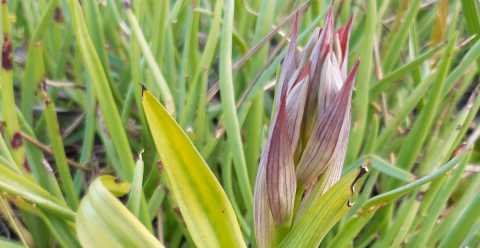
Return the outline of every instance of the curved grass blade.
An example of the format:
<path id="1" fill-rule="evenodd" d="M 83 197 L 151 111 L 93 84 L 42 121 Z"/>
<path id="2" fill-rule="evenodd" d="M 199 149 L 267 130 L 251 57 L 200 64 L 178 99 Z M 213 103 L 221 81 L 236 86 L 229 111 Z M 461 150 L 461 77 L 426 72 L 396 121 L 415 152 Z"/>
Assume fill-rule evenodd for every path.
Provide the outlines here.
<path id="1" fill-rule="evenodd" d="M 113 176 L 101 176 L 94 181 L 90 187 L 87 194 L 80 203 L 76 219 L 76 227 L 77 235 L 83 247 L 151 247 L 162 248 L 164 247 L 148 230 L 108 189 L 108 185 L 115 187 L 123 185 L 115 185 Z"/>
<path id="2" fill-rule="evenodd" d="M 440 167 L 430 174 L 415 181 L 402 186 L 395 189 L 376 196 L 368 200 L 362 208 L 369 211 L 376 208 L 376 207 L 380 207 L 399 198 L 404 195 L 413 191 L 423 185 L 430 182 L 443 175 L 452 169 L 464 158 L 465 154 L 462 154 L 452 159 L 448 162 Z"/>
<path id="3" fill-rule="evenodd" d="M 188 229 L 195 243 L 199 247 L 246 247 L 240 229 L 240 228 L 232 207 L 219 183 L 188 137 L 169 114 L 165 108 L 148 92 L 144 92 L 143 106 L 152 135 L 164 167 L 169 182 L 169 186 L 177 202 Z"/>
<path id="4" fill-rule="evenodd" d="M 27 176 L 23 176 L 16 173 L 4 165 L 0 165 L 0 191 L 17 196 L 18 196 L 28 201 L 51 213 L 68 220 L 73 220 L 75 213 L 65 205 L 63 201 L 57 198 L 46 191 Z"/>
<path id="5" fill-rule="evenodd" d="M 130 8 L 127 8 L 127 16 L 132 29 L 134 35 L 145 57 L 147 64 L 150 69 L 155 80 L 160 90 L 160 93 L 164 101 L 166 106 L 170 113 L 175 113 L 175 106 L 173 97 L 170 89 L 160 68 L 155 59 L 150 47 L 147 42 L 144 36 L 137 19 L 133 12 Z"/>
<path id="6" fill-rule="evenodd" d="M 430 174 L 415 181 L 404 185 L 393 190 L 386 192 L 367 200 L 355 214 L 345 225 L 335 237 L 332 242 L 335 245 L 332 247 L 348 247 L 348 245 L 358 234 L 362 229 L 370 220 L 373 217 L 377 210 L 386 205 L 397 200 L 401 197 L 416 190 L 420 187 L 444 175 L 450 171 L 464 158 L 465 154 L 462 154 L 452 159 L 444 165 L 442 165 L 436 170 Z"/>
<path id="7" fill-rule="evenodd" d="M 106 75 L 100 59 L 96 51 L 89 33 L 87 29 L 85 19 L 79 2 L 74 0 L 69 0 L 68 4 L 73 24 L 73 29 L 83 61 L 92 81 L 102 114 L 104 115 L 106 127 L 111 135 L 112 142 L 115 148 L 120 161 L 118 165 L 115 163 L 118 174 L 127 181 L 131 181 L 134 170 L 134 161 L 125 129 L 123 126 L 118 109 L 116 104 Z"/>
<path id="8" fill-rule="evenodd" d="M 415 176 L 411 173 L 398 167 L 391 165 L 390 163 L 375 155 L 374 155 L 369 156 L 373 168 L 387 175 L 395 178 L 405 182 L 411 182 L 415 180 Z"/>

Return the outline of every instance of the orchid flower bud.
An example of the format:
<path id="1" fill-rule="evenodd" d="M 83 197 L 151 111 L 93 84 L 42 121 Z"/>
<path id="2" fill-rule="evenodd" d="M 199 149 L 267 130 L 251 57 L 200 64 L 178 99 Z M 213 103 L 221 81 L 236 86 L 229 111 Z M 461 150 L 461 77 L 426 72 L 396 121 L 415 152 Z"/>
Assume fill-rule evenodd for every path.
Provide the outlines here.
<path id="1" fill-rule="evenodd" d="M 330 10 L 326 18 L 326 26 L 322 29 L 316 29 L 302 51 L 297 48 L 298 24 L 298 16 L 294 20 L 289 47 L 281 69 L 275 92 L 273 117 L 269 128 L 268 139 L 262 153 L 255 185 L 254 210 L 255 229 L 258 247 L 273 247 L 277 241 L 276 230 L 290 225 L 293 220 L 296 196 L 301 195 L 316 186 L 322 187 L 320 192 L 324 192 L 339 180 L 344 161 L 350 128 L 352 90 L 358 66 L 358 61 L 347 75 L 348 43 L 352 22 L 351 18 L 345 26 L 335 32 L 333 14 Z"/>

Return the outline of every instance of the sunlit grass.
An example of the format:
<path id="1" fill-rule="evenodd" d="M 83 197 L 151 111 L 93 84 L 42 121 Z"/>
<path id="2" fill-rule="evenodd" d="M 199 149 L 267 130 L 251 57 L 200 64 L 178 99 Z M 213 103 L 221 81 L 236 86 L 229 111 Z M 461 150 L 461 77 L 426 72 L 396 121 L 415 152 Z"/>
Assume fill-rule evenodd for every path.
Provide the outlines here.
<path id="1" fill-rule="evenodd" d="M 291 40 L 292 20 L 301 15 L 297 50 L 302 52 L 315 27 L 322 26 L 331 1 L 228 0 L 224 1 L 195 0 L 101 0 L 4 0 L 1 5 L 2 49 L 0 75 L 0 247 L 209 247 L 256 246 L 253 212 L 253 195 L 259 160 L 268 136 L 268 128 L 275 110 L 274 97 L 281 66 Z M 342 178 L 326 193 L 313 192 L 310 200 L 295 208 L 292 224 L 275 226 L 275 247 L 375 247 L 476 247 L 480 245 L 480 176 L 479 129 L 480 88 L 478 78 L 480 47 L 480 21 L 478 1 L 418 0 L 342 0 L 331 5 L 338 28 L 353 16 L 348 69 L 360 59 L 352 101 L 351 129 Z M 361 167 L 368 167 L 369 173 L 357 178 Z"/>

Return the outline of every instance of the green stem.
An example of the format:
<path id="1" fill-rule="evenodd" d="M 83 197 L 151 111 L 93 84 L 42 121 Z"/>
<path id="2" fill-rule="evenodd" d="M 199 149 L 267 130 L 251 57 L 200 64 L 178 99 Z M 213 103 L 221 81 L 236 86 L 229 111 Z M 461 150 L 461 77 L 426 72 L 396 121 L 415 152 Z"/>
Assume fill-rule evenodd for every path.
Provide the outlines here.
<path id="1" fill-rule="evenodd" d="M 219 82 L 221 98 L 221 102 L 224 114 L 224 122 L 226 130 L 228 142 L 233 155 L 235 168 L 239 183 L 240 183 L 239 188 L 246 207 L 252 206 L 252 195 L 244 152 L 243 146 L 235 103 L 235 97 L 233 84 L 232 67 L 232 41 L 234 9 L 234 0 L 225 0 L 224 16 L 221 41 L 220 54 L 220 78 Z"/>

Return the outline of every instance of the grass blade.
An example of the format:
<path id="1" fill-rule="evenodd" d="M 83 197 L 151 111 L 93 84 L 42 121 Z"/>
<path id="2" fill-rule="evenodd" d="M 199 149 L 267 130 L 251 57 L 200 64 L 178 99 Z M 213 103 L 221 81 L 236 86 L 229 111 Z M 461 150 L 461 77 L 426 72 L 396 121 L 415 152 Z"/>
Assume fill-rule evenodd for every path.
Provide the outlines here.
<path id="1" fill-rule="evenodd" d="M 140 47 L 144 55 L 148 65 L 151 71 L 160 90 L 160 94 L 164 102 L 167 109 L 171 113 L 175 113 L 175 106 L 172 94 L 163 74 L 160 69 L 143 34 L 136 18 L 131 9 L 127 7 L 127 15 L 133 34 L 137 40 Z"/>
<path id="2" fill-rule="evenodd" d="M 360 150 L 366 129 L 368 114 L 369 93 L 371 73 L 373 66 L 373 51 L 377 21 L 377 5 L 375 0 L 369 0 L 367 6 L 367 11 L 366 15 L 364 31 L 359 49 L 359 58 L 361 62 L 356 81 L 356 90 L 352 102 L 352 112 L 354 113 L 352 117 L 352 131 L 350 137 L 350 141 L 348 145 L 347 161 L 353 161 Z"/>
<path id="3" fill-rule="evenodd" d="M 72 209 L 76 209 L 78 205 L 78 197 L 74 189 L 73 181 L 70 170 L 65 153 L 64 146 L 57 116 L 54 102 L 50 99 L 45 91 L 41 90 L 40 93 L 42 95 L 45 107 L 45 116 L 47 128 L 47 132 L 52 148 L 54 155 L 55 160 L 55 164 L 58 170 L 63 190 L 69 205 Z"/>
<path id="4" fill-rule="evenodd" d="M 113 194 L 109 192 L 108 187 L 111 186 L 116 187 L 113 177 L 103 176 L 94 181 L 90 187 L 87 194 L 80 203 L 76 219 L 76 228 L 77 234 L 82 246 L 87 247 L 155 247 L 160 248 L 164 247 L 141 223 Z"/>
<path id="5" fill-rule="evenodd" d="M 46 191 L 31 179 L 16 173 L 4 165 L 0 165 L 0 189 L 9 194 L 20 197 L 33 204 L 35 204 L 45 210 L 60 217 L 62 217 L 68 220 L 73 220 L 75 213 L 70 209 L 60 200 Z"/>
<path id="6" fill-rule="evenodd" d="M 439 246 L 440 248 L 455 247 L 460 247 L 463 241 L 464 241 L 472 227 L 479 220 L 480 216 L 478 209 L 480 208 L 480 195 L 477 195 L 473 200 L 463 212 L 459 219 L 452 225 L 450 230 L 442 241 Z"/>
<path id="7" fill-rule="evenodd" d="M 233 29 L 234 7 L 234 0 L 225 0 L 224 16 L 221 40 L 220 53 L 220 78 L 219 82 L 222 107 L 224 115 L 224 123 L 230 148 L 232 151 L 236 173 L 241 187 L 239 187 L 245 206 L 252 206 L 252 192 L 248 174 L 246 161 L 240 131 L 240 127 L 235 104 L 235 97 L 233 85 L 232 66 L 232 37 Z"/>
<path id="8" fill-rule="evenodd" d="M 105 123 L 111 135 L 112 142 L 115 147 L 120 160 L 119 164 L 115 164 L 119 174 L 122 178 L 128 181 L 132 179 L 134 167 L 134 161 L 126 133 L 121 121 L 120 115 L 116 105 L 105 73 L 99 57 L 96 52 L 86 26 L 82 11 L 78 2 L 74 0 L 69 0 L 68 4 L 73 20 L 73 27 L 84 63 L 88 72 L 92 79 L 96 95 L 99 102 L 100 108 L 105 118 Z"/>
<path id="9" fill-rule="evenodd" d="M 402 147 L 399 154 L 398 163 L 403 169 L 410 170 L 422 147 L 427 137 L 427 133 L 432 126 L 439 107 L 439 104 L 441 100 L 441 95 L 445 86 L 445 80 L 448 73 L 453 56 L 453 50 L 456 38 L 454 36 L 450 41 L 438 70 L 434 85 L 433 85 L 425 107 L 422 110 Z"/>

